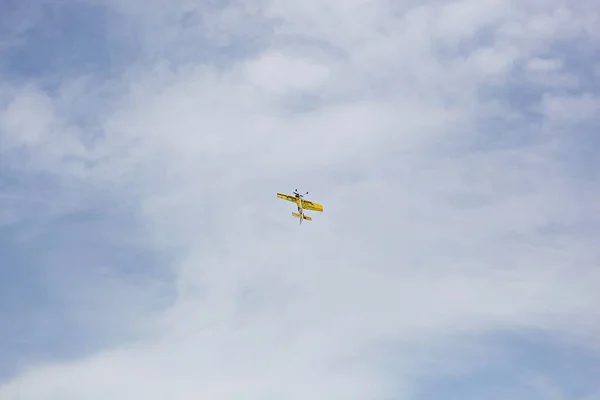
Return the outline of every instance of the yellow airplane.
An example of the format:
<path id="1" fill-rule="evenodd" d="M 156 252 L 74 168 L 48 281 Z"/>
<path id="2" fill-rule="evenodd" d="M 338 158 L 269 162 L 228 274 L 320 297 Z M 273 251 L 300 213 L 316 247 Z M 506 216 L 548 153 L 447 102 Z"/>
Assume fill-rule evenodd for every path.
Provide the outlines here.
<path id="1" fill-rule="evenodd" d="M 299 224 L 301 224 L 303 219 L 310 221 L 312 221 L 311 217 L 304 214 L 304 210 L 309 210 L 321 212 L 323 211 L 323 205 L 309 201 L 304 199 L 303 195 L 299 194 L 296 188 L 293 196 L 280 193 L 277 193 L 277 197 L 297 204 L 298 212 L 292 212 L 292 215 L 297 218 L 299 218 Z M 308 192 L 304 193 L 308 195 Z"/>

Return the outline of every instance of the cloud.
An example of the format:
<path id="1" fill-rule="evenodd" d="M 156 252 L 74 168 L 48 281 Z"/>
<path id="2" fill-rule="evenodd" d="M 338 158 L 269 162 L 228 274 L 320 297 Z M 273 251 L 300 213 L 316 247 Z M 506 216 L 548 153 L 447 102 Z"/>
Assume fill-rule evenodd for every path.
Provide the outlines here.
<path id="1" fill-rule="evenodd" d="M 529 61 L 527 65 L 528 69 L 535 71 L 554 71 L 561 68 L 564 64 L 560 61 L 562 60 L 552 59 L 534 58 Z"/>
<path id="2" fill-rule="evenodd" d="M 543 110 L 548 119 L 570 123 L 591 120 L 597 120 L 597 116 L 600 109 L 600 99 L 596 95 L 586 94 L 579 94 L 581 95 L 571 96 L 549 95 L 545 97 L 542 104 Z"/>
<path id="3" fill-rule="evenodd" d="M 590 72 L 569 69 L 567 60 L 582 49 L 560 47 L 576 41 L 598 43 L 593 21 L 600 16 L 590 2 L 576 6 L 563 2 L 460 1 L 448 3 L 326 2 L 321 1 L 254 3 L 139 2 L 134 0 L 109 3 L 107 52 L 131 48 L 136 61 L 112 75 L 77 74 L 50 91 L 41 76 L 24 85 L 16 81 L 0 112 L 3 173 L 22 183 L 34 175 L 52 185 L 52 205 L 35 218 L 46 232 L 66 232 L 51 244 L 53 279 L 39 279 L 49 291 L 71 293 L 49 310 L 52 316 L 69 309 L 63 327 L 78 321 L 70 335 L 79 343 L 94 338 L 93 352 L 68 358 L 56 353 L 41 363 L 35 357 L 0 386 L 1 398 L 150 398 L 320 398 L 353 399 L 422 398 L 422 379 L 441 379 L 450 372 L 477 386 L 476 370 L 495 363 L 485 334 L 546 332 L 598 355 L 598 250 L 597 176 L 574 177 L 570 172 L 581 162 L 563 154 L 564 149 L 581 150 L 572 131 L 597 126 L 597 93 L 532 81 L 532 73 L 566 73 L 583 83 Z M 325 212 L 299 228 L 289 214 L 294 206 L 275 199 L 275 191 L 308 190 L 311 198 L 325 205 Z M 21 209 L 0 196 L 7 211 L 1 219 L 18 225 L 31 207 Z M 78 213 L 82 228 L 67 231 L 65 218 Z M 82 277 L 73 266 L 82 258 L 92 267 Z M 96 210 L 102 229 L 80 213 Z M 117 246 L 129 256 L 110 258 Z M 35 234 L 25 244 L 43 246 Z M 27 320 L 28 314 L 16 304 L 13 310 Z M 593 394 L 594 382 L 585 382 L 587 393 Z M 513 86 L 522 92 L 505 94 Z M 585 168 L 598 167 L 593 159 Z"/>
<path id="4" fill-rule="evenodd" d="M 328 78 L 328 72 L 326 67 L 320 65 L 316 62 L 311 62 L 302 58 L 287 57 L 283 54 L 275 52 L 269 54 L 263 55 L 260 59 L 251 61 L 247 67 L 248 81 L 268 91 L 273 91 L 277 93 L 289 90 L 296 90 L 300 91 L 313 89 L 323 85 Z"/>

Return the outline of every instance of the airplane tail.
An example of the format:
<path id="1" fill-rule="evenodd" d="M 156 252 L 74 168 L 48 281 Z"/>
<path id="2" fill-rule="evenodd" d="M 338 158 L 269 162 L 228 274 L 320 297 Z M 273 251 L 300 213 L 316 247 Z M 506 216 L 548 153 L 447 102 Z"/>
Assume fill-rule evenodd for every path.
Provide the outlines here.
<path id="1" fill-rule="evenodd" d="M 303 222 L 302 221 L 302 216 L 301 214 L 296 212 L 292 212 L 292 215 L 295 217 L 300 219 L 299 223 Z M 312 221 L 312 219 L 311 217 L 304 214 L 303 217 L 303 219 L 310 221 Z"/>

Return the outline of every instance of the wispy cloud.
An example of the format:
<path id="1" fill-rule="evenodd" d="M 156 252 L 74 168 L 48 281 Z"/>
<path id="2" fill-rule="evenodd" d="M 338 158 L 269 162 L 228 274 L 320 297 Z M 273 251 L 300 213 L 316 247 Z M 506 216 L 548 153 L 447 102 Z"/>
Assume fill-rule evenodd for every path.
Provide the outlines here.
<path id="1" fill-rule="evenodd" d="M 56 46 L 35 61 L 34 73 L 11 61 L 46 46 L 49 35 L 23 36 L 19 23 L 10 28 L 11 35 L 28 38 L 4 51 L 1 73 L 8 79 L 0 99 L 1 189 L 2 301 L 0 315 L 3 336 L 0 397 L 10 399 L 58 398 L 215 398 L 424 399 L 455 396 L 530 398 L 553 395 L 571 398 L 600 395 L 594 377 L 557 374 L 539 361 L 539 337 L 552 337 L 543 345 L 545 353 L 562 354 L 567 345 L 590 356 L 570 358 L 573 369 L 599 369 L 599 254 L 598 161 L 588 150 L 598 148 L 598 87 L 591 82 L 600 60 L 590 60 L 589 49 L 600 44 L 600 13 L 593 2 L 548 1 L 360 2 L 295 1 L 210 3 L 178 0 L 169 2 L 127 0 L 98 5 L 91 1 L 48 3 L 33 29 L 49 33 L 68 25 L 71 33 L 88 32 L 82 47 Z M 293 207 L 275 198 L 275 191 L 307 190 L 326 210 L 299 228 L 290 215 Z M 81 14 L 89 23 L 69 25 Z M 78 62 L 57 62 L 78 54 Z"/>

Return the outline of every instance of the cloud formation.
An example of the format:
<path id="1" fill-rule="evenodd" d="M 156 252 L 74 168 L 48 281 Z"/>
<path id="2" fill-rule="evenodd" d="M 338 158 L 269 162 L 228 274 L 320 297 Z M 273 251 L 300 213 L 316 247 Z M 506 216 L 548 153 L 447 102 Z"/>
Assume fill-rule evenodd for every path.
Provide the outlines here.
<path id="1" fill-rule="evenodd" d="M 0 389 L 1 399 L 73 398 L 278 399 L 424 399 L 441 397 L 434 389 L 456 380 L 474 389 L 456 395 L 492 398 L 495 382 L 477 373 L 502 369 L 500 392 L 512 398 L 592 398 L 600 395 L 596 381 L 559 376 L 532 351 L 526 359 L 511 358 L 522 347 L 503 344 L 533 337 L 545 338 L 547 353 L 567 344 L 578 355 L 568 362 L 587 371 L 600 369 L 598 292 L 599 163 L 594 155 L 600 122 L 597 77 L 599 61 L 588 53 L 600 44 L 600 12 L 594 2 L 488 0 L 441 2 L 334 1 L 274 2 L 116 1 L 97 6 L 92 0 L 54 4 L 35 14 L 39 23 L 10 25 L 9 46 L 0 48 L 8 60 L 20 60 L 44 44 L 31 30 L 81 35 L 106 56 L 88 55 L 68 66 L 30 74 L 11 62 L 0 63 L 6 80 L 0 100 L 0 134 L 3 178 L 14 183 L 0 188 L 0 227 L 14 256 L 2 269 L 4 287 L 18 281 L 24 289 L 6 296 L 0 315 L 9 345 L 0 350 L 13 356 Z M 289 215 L 294 207 L 275 199 L 276 191 L 307 190 L 326 210 L 300 229 Z M 53 25 L 51 12 L 69 22 L 78 12 L 90 19 L 88 25 Z M 43 288 L 43 300 L 31 301 L 34 283 Z M 13 275 L 19 258 L 30 276 Z M 18 336 L 39 347 L 39 351 L 15 343 Z M 54 332 L 54 341 L 39 339 L 45 329 Z M 58 331 L 68 337 L 57 349 Z M 15 321 L 22 321 L 24 334 L 18 334 Z M 70 58 L 67 46 L 55 51 Z M 40 314 L 52 322 L 39 325 Z"/>

